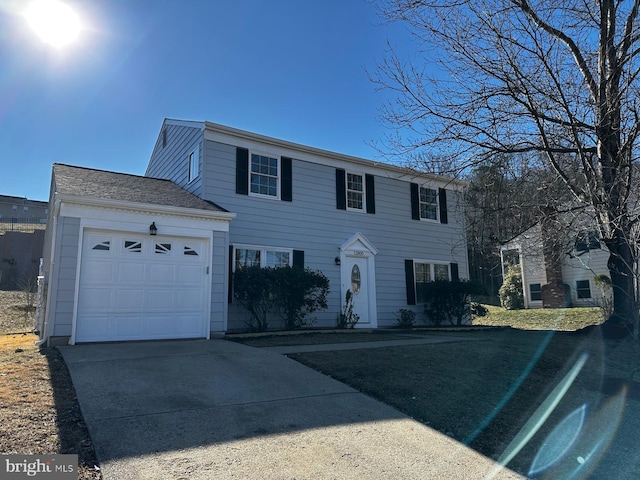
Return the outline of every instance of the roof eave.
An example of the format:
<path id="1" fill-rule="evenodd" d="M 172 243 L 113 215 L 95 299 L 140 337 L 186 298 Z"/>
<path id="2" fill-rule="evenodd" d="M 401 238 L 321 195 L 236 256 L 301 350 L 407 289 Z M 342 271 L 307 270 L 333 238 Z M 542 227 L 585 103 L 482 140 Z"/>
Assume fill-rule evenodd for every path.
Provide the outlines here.
<path id="1" fill-rule="evenodd" d="M 59 202 L 85 206 L 132 210 L 137 211 L 143 210 L 151 213 L 166 214 L 187 217 L 191 217 L 221 221 L 231 221 L 236 215 L 235 213 L 209 210 L 187 207 L 182 207 L 118 200 L 68 194 L 56 192 L 56 198 Z"/>

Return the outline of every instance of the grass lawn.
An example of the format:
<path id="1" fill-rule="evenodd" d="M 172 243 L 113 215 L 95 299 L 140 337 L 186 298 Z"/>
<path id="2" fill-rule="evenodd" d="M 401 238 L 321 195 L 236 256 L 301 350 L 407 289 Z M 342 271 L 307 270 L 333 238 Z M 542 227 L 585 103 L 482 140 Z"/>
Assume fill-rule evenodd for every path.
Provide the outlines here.
<path id="1" fill-rule="evenodd" d="M 511 326 L 515 328 L 466 330 L 457 332 L 452 328 L 442 335 L 472 337 L 479 341 L 415 346 L 294 354 L 290 357 L 349 385 L 402 411 L 415 419 L 468 445 L 485 455 L 497 459 L 558 384 L 586 352 L 586 362 L 567 392 L 541 428 L 508 465 L 525 476 L 554 428 L 584 406 L 592 413 L 618 394 L 639 361 L 637 344 L 630 340 L 605 341 L 597 328 L 580 330 L 602 322 L 599 309 L 588 309 L 507 311 L 497 307 L 489 307 L 490 315 L 473 320 L 475 325 L 492 326 Z M 255 346 L 265 346 L 344 342 L 385 340 L 395 338 L 406 338 L 406 332 L 356 333 L 309 333 L 302 335 L 267 335 L 237 340 Z M 596 425 L 599 432 L 606 433 L 621 417 L 623 423 L 640 427 L 637 414 L 618 410 L 603 424 Z M 622 476 L 608 475 L 603 478 L 640 478 L 640 469 L 633 467 Z M 634 459 L 638 441 L 631 445 L 616 447 L 617 452 L 626 450 Z M 628 396 L 640 401 L 640 389 L 635 381 Z M 556 430 L 551 438 L 566 443 L 568 439 Z M 425 329 L 414 335 L 437 335 L 441 332 Z M 544 478 L 565 478 L 567 474 L 557 474 Z"/>
<path id="2" fill-rule="evenodd" d="M 533 330 L 576 331 L 591 325 L 598 325 L 604 320 L 601 309 L 594 307 L 589 308 L 585 307 L 565 309 L 548 309 L 506 310 L 500 307 L 485 305 L 489 312 L 487 316 L 474 318 L 473 325 L 500 326 L 509 326 L 520 329 Z"/>

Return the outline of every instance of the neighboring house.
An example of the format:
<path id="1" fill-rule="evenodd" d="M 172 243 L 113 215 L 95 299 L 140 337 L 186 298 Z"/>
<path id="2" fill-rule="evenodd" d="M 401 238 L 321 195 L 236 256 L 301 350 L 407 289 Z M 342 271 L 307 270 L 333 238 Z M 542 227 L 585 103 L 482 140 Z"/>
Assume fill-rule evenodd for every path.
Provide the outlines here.
<path id="1" fill-rule="evenodd" d="M 45 274 L 49 291 L 41 337 L 54 339 L 55 343 L 162 338 L 202 337 L 245 329 L 248 313 L 233 300 L 233 271 L 241 266 L 302 266 L 322 271 L 331 282 L 327 310 L 315 313 L 315 326 L 333 327 L 348 289 L 353 291 L 355 312 L 361 317 L 357 327 L 372 328 L 395 325 L 398 309 L 407 307 L 421 314 L 424 308 L 416 286 L 435 279 L 468 279 L 468 266 L 461 205 L 463 182 L 288 142 L 208 122 L 165 120 L 146 171 L 147 178 L 60 165 L 54 166 Z M 198 261 L 194 269 L 181 270 L 182 261 Z M 195 272 L 208 272 L 204 285 Z M 158 230 L 155 236 L 148 233 L 153 221 Z M 193 248 L 200 257 L 186 256 Z M 188 205 L 176 202 L 189 197 Z"/>
<path id="2" fill-rule="evenodd" d="M 572 235 L 572 241 L 564 242 L 562 250 L 556 245 L 556 264 L 545 257 L 543 246 L 542 225 L 538 223 L 506 244 L 501 247 L 501 253 L 503 273 L 507 271 L 510 265 L 519 265 L 522 273 L 522 283 L 525 308 L 535 308 L 569 306 L 589 306 L 602 305 L 602 293 L 595 283 L 594 277 L 599 274 L 609 275 L 607 264 L 609 253 L 594 231 L 582 230 Z M 545 287 L 555 282 L 562 284 L 566 297 L 559 293 L 546 295 Z"/>
<path id="3" fill-rule="evenodd" d="M 38 270 L 39 261 L 42 255 L 44 232 L 48 210 L 48 202 L 30 200 L 23 197 L 0 195 L 0 285 L 9 288 L 30 288 L 34 285 Z"/>
<path id="4" fill-rule="evenodd" d="M 43 201 L 30 200 L 24 197 L 19 197 L 0 195 L 0 228 L 11 230 L 5 224 L 17 223 L 40 224 L 45 224 L 48 212 L 48 203 Z"/>

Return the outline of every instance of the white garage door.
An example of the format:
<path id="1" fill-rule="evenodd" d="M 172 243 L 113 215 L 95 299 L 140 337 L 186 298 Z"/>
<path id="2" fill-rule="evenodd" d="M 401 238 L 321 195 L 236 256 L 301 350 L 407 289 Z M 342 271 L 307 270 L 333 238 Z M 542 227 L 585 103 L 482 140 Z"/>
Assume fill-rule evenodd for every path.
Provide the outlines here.
<path id="1" fill-rule="evenodd" d="M 208 272 L 208 241 L 204 239 L 195 239 L 86 230 L 84 236 L 80 274 L 75 342 L 135 340 L 206 337 L 208 326 L 206 299 Z"/>

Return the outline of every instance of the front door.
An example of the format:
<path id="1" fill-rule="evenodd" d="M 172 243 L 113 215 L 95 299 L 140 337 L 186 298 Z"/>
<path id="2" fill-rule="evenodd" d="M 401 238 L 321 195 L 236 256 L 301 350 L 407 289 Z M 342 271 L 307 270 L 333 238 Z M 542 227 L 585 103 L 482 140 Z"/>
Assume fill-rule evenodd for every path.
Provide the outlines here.
<path id="1" fill-rule="evenodd" d="M 359 316 L 357 326 L 364 327 L 362 326 L 371 327 L 371 319 L 369 311 L 369 288 L 368 281 L 369 275 L 367 262 L 367 258 L 346 256 L 346 277 L 343 283 L 343 299 L 346 298 L 346 293 L 348 289 L 352 292 L 353 312 Z"/>
<path id="2" fill-rule="evenodd" d="M 356 233 L 340 245 L 341 283 L 341 305 L 344 310 L 347 291 L 351 291 L 353 304 L 353 312 L 359 316 L 358 322 L 354 327 L 359 328 L 377 328 L 376 284 L 375 279 L 375 256 L 378 250 L 360 233 Z"/>

